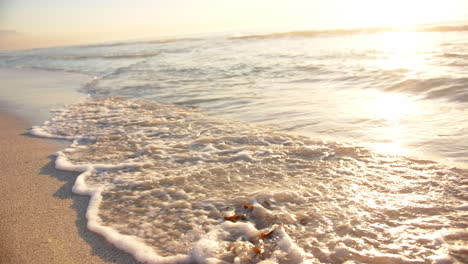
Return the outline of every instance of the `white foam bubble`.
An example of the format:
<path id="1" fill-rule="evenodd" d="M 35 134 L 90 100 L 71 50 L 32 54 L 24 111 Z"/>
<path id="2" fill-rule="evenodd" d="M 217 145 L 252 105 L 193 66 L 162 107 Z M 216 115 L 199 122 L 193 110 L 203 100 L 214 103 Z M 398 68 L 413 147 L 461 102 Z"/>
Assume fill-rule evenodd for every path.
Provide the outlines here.
<path id="1" fill-rule="evenodd" d="M 466 225 L 466 221 L 456 217 L 466 206 L 460 198 L 464 192 L 459 182 L 468 175 L 465 171 L 446 168 L 438 165 L 414 162 L 404 158 L 381 155 L 364 148 L 279 133 L 269 128 L 214 119 L 192 109 L 168 105 L 115 98 L 106 98 L 87 101 L 56 112 L 56 116 L 43 125 L 34 127 L 30 133 L 40 136 L 75 140 L 68 148 L 57 153 L 56 165 L 58 169 L 80 172 L 72 191 L 91 197 L 87 215 L 89 229 L 104 236 L 109 242 L 134 255 L 137 260 L 148 263 L 311 263 L 350 261 L 370 263 L 424 263 L 432 256 L 448 255 L 466 236 L 458 227 Z"/>

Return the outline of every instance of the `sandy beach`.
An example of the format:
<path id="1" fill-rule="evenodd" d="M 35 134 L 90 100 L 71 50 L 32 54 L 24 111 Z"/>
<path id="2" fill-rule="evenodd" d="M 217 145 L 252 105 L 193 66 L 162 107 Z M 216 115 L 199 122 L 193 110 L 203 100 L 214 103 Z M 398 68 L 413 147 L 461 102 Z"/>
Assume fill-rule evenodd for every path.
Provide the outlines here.
<path id="1" fill-rule="evenodd" d="M 245 32 L 209 33 L 191 38 L 133 40 L 0 53 L 0 112 L 1 118 L 0 191 L 3 195 L 0 204 L 0 263 L 133 263 L 137 260 L 146 264 L 217 263 L 265 263 L 274 264 L 325 263 L 468 264 L 468 132 L 468 79 L 466 75 L 468 32 L 395 30 L 349 32 L 343 29 L 324 34 L 317 31 L 284 31 L 272 29 L 267 35 Z M 72 143 L 53 139 L 78 139 Z"/>
<path id="2" fill-rule="evenodd" d="M 54 153 L 65 147 L 66 142 L 60 142 L 33 137 L 27 134 L 28 128 L 46 116 L 44 107 L 49 107 L 53 100 L 48 101 L 46 93 L 35 92 L 39 95 L 35 98 L 42 104 L 22 104 L 26 98 L 17 95 L 6 104 L 2 102 L 0 117 L 0 138 L 2 149 L 0 153 L 1 182 L 0 191 L 3 195 L 0 204 L 0 263 L 136 263 L 130 255 L 115 248 L 99 236 L 87 230 L 85 214 L 89 197 L 72 194 L 72 186 L 78 174 L 63 171 L 59 171 L 54 168 Z M 60 89 L 57 80 L 61 74 L 49 72 L 45 75 L 58 77 L 53 79 L 43 75 L 41 81 L 34 82 L 34 77 L 18 79 L 21 75 L 19 71 L 10 72 L 2 70 L 0 76 L 9 78 L 1 80 L 3 85 L 7 84 L 11 90 L 24 88 L 28 89 L 44 87 Z M 30 113 L 31 119 L 25 119 L 27 111 L 22 110 L 34 108 L 44 110 Z M 74 77 L 76 82 L 68 85 L 78 85 L 79 78 L 67 75 L 65 79 Z M 5 96 L 6 87 L 2 89 L 2 100 L 13 98 Z M 29 87 L 20 87 L 28 84 L 29 79 Z"/>

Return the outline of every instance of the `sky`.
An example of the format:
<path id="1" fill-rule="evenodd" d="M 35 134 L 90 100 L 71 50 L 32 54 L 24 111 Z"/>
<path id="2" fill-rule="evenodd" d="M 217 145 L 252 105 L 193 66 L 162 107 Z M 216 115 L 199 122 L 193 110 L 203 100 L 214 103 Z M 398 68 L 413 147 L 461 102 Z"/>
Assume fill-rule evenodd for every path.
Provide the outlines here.
<path id="1" fill-rule="evenodd" d="M 461 20 L 468 20 L 468 0 L 294 0 L 138 0 L 0 0 L 0 50 L 32 48 L 75 44 L 96 43 L 124 40 L 156 38 L 164 36 L 172 36 L 216 32 L 258 30 L 291 30 L 324 29 L 389 26 L 401 26 L 409 24 Z"/>

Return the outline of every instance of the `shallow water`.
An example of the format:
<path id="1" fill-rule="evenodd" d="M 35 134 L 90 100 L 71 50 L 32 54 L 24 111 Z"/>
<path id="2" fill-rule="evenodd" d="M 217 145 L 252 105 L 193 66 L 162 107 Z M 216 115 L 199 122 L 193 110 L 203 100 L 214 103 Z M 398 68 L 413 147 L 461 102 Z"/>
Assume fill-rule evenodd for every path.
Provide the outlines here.
<path id="1" fill-rule="evenodd" d="M 117 43 L 0 53 L 0 66 L 33 68 L 84 73 L 95 77 L 80 89 L 92 95 L 93 99 L 56 111 L 53 119 L 30 130 L 34 135 L 75 140 L 71 146 L 58 154 L 57 168 L 82 172 L 75 185 L 74 192 L 92 196 L 87 215 L 90 229 L 101 234 L 118 247 L 132 253 L 138 260 L 155 263 L 468 263 L 468 204 L 468 172 L 462 169 L 468 160 L 467 118 L 468 80 L 466 73 L 468 50 L 467 31 L 433 30 L 418 32 L 359 31 L 343 34 L 322 32 L 210 37 Z"/>
<path id="2" fill-rule="evenodd" d="M 169 105 L 113 98 L 87 101 L 57 112 L 56 117 L 42 126 L 33 128 L 32 133 L 39 136 L 75 139 L 71 147 L 58 154 L 57 168 L 84 172 L 77 181 L 73 191 L 93 196 L 87 216 L 91 230 L 101 233 L 116 245 L 133 253 L 139 260 L 160 263 L 290 263 L 340 263 L 347 261 L 374 263 L 461 263 L 467 261 L 467 171 L 443 166 L 433 162 L 379 154 L 367 148 L 315 140 L 307 137 L 288 135 L 263 126 L 219 120 L 192 109 Z M 231 221 L 224 219 L 233 216 L 241 216 L 238 220 Z M 262 233 L 269 234 L 263 240 Z M 137 237 L 130 240 L 126 236 Z"/>
<path id="3" fill-rule="evenodd" d="M 71 104 L 85 99 L 89 96 L 78 91 L 83 83 L 89 81 L 89 76 L 81 74 L 60 74 L 60 76 L 53 72 L 44 70 L 8 69 L 2 68 L 0 71 L 0 112 L 11 113 L 28 121 L 30 125 L 40 124 L 53 116 L 49 109 L 53 108 L 62 108 L 64 104 Z"/>
<path id="4" fill-rule="evenodd" d="M 468 85 L 467 65 L 468 51 L 468 31 L 451 31 L 446 27 L 433 27 L 421 32 L 399 32 L 379 30 L 340 32 L 301 32 L 285 34 L 256 35 L 239 38 L 240 34 L 213 37 L 172 39 L 44 49 L 0 54 L 0 67 L 28 67 L 79 72 L 94 76 L 92 80 L 82 90 L 97 97 L 116 96 L 200 107 L 208 113 L 225 118 L 272 125 L 284 130 L 317 138 L 344 141 L 375 148 L 380 152 L 426 158 L 464 166 L 468 160 L 467 115 Z"/>

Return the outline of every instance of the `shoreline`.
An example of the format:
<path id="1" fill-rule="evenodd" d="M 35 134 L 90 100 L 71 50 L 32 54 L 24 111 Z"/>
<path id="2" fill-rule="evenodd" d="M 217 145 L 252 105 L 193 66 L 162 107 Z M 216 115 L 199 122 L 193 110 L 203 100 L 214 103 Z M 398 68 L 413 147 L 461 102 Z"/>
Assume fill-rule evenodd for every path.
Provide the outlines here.
<path id="1" fill-rule="evenodd" d="M 57 170 L 54 166 L 55 158 L 52 154 L 59 150 L 64 148 L 65 144 L 27 135 L 27 123 L 5 113 L 0 113 L 0 119 L 1 143 L 4 150 L 0 155 L 0 163 L 3 170 L 0 191 L 5 196 L 0 202 L 0 230 L 2 237 L 0 252 L 0 262 L 7 263 L 137 263 L 132 256 L 116 248 L 100 236 L 86 229 L 86 211 L 89 201 L 89 197 L 72 193 L 72 187 L 78 173 Z"/>
<path id="2" fill-rule="evenodd" d="M 43 70 L 26 68 L 22 69 L 10 68 L 0 68 L 0 77 L 2 88 L 0 91 L 0 112 L 8 113 L 20 118 L 32 125 L 37 125 L 52 117 L 51 109 L 61 108 L 65 105 L 71 104 L 85 100 L 89 96 L 78 91 L 81 87 L 92 79 L 90 76 L 78 73 L 71 73 L 67 72 Z"/>
<path id="3" fill-rule="evenodd" d="M 25 69 L 0 69 L 3 88 L 0 92 L 1 97 L 0 108 L 0 140 L 3 150 L 0 154 L 1 181 L 0 192 L 4 195 L 0 202 L 0 263 L 117 263 L 122 264 L 138 262 L 132 256 L 109 243 L 101 236 L 87 229 L 86 212 L 90 197 L 72 193 L 72 189 L 78 173 L 56 170 L 54 153 L 65 148 L 70 142 L 40 138 L 28 134 L 28 129 L 33 125 L 37 125 L 50 117 L 49 109 L 84 100 L 86 96 L 75 91 L 89 78 L 85 75 Z"/>

